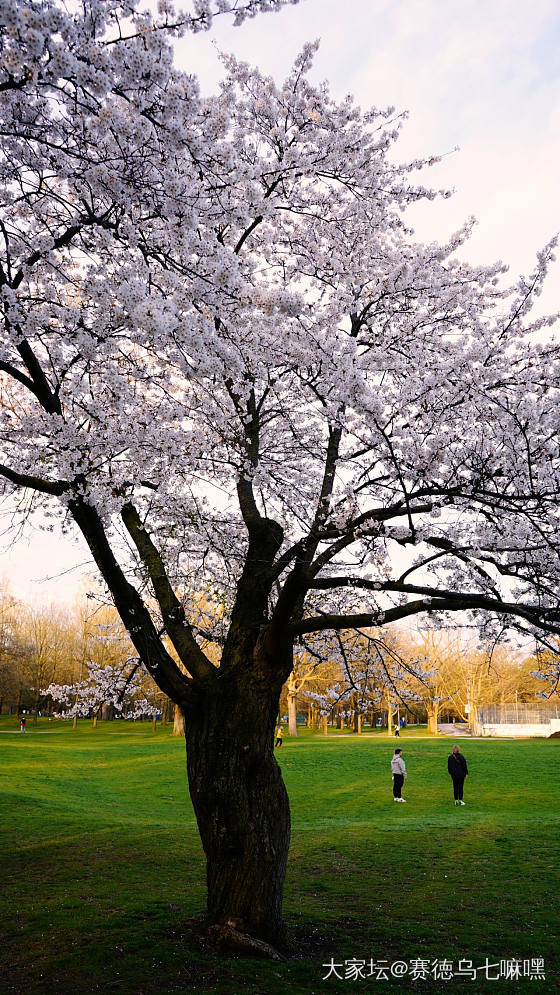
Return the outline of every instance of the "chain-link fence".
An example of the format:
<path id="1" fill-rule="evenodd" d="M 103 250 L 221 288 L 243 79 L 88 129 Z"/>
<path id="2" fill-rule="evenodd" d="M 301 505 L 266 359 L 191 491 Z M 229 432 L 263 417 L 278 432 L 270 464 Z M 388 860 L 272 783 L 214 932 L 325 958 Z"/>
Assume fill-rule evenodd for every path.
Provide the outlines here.
<path id="1" fill-rule="evenodd" d="M 547 724 L 553 719 L 560 719 L 560 709 L 559 705 L 544 704 L 540 706 L 535 703 L 528 704 L 522 702 L 499 705 L 482 706 L 478 708 L 478 716 L 480 724 L 487 725 L 505 724 L 509 725 L 520 724 Z"/>

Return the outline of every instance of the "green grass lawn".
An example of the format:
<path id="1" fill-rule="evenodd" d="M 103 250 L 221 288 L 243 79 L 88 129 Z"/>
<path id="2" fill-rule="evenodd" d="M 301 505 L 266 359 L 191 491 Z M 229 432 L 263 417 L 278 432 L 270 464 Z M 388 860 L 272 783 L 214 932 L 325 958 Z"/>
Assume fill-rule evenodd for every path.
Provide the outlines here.
<path id="1" fill-rule="evenodd" d="M 404 806 L 392 802 L 389 763 L 396 741 L 383 734 L 321 736 L 304 731 L 277 751 L 291 798 L 293 837 L 284 908 L 294 956 L 280 965 L 243 958 L 219 959 L 204 944 L 204 860 L 186 787 L 184 741 L 171 739 L 169 726 L 153 733 L 150 724 L 101 723 L 95 731 L 85 721 L 74 732 L 69 725 L 42 720 L 21 736 L 13 718 L 0 719 L 0 870 L 2 883 L 0 969 L 0 992 L 53 993 L 121 992 L 130 995 L 173 992 L 231 995 L 315 995 L 325 992 L 345 993 L 559 991 L 558 927 L 560 796 L 560 740 L 463 741 L 471 773 L 466 783 L 466 808 L 455 808 L 446 763 L 451 741 L 407 731 L 399 739 L 409 772 Z M 544 957 L 546 980 L 486 980 L 482 977 L 420 980 L 368 977 L 372 963 L 420 960 L 432 962 L 471 960 L 474 965 Z M 344 980 L 323 980 L 332 958 Z M 357 981 L 350 977 L 352 959 L 366 962 Z"/>

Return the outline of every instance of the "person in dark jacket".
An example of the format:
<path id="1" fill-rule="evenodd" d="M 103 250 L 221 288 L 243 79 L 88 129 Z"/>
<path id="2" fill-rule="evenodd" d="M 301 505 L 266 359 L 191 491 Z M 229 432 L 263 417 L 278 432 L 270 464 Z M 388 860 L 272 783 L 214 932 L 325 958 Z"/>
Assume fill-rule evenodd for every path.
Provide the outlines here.
<path id="1" fill-rule="evenodd" d="M 461 753 L 458 745 L 454 745 L 451 754 L 448 758 L 448 771 L 452 779 L 455 803 L 456 807 L 465 805 L 463 798 L 463 791 L 464 781 L 468 773 L 468 769 L 466 759 Z"/>

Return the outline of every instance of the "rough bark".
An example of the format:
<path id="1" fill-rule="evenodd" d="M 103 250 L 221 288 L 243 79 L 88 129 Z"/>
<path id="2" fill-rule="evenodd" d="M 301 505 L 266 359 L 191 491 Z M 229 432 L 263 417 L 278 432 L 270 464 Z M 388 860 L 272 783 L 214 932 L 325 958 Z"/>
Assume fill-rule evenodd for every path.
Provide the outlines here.
<path id="1" fill-rule="evenodd" d="M 278 709 L 279 689 L 269 688 L 266 681 L 231 671 L 221 675 L 186 708 L 185 725 L 189 787 L 207 862 L 208 912 L 211 924 L 226 927 L 278 947 L 283 945 L 282 900 L 290 837 L 290 818 L 288 797 L 273 750 L 274 727 Z"/>

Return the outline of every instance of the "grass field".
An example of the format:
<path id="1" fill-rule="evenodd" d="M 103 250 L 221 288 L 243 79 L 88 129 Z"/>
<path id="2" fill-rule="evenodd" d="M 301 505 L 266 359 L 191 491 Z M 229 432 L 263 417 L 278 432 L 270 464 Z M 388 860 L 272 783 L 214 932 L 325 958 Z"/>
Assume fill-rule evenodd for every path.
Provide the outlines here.
<path id="1" fill-rule="evenodd" d="M 466 783 L 466 808 L 455 808 L 445 764 L 451 741 L 404 732 L 399 741 L 409 770 L 405 806 L 392 803 L 389 763 L 396 742 L 384 733 L 326 737 L 306 731 L 296 740 L 287 739 L 279 756 L 292 803 L 293 838 L 284 909 L 294 956 L 280 965 L 244 958 L 220 959 L 204 946 L 204 860 L 187 792 L 183 741 L 171 739 L 168 727 L 153 733 L 150 724 L 101 723 L 95 731 L 85 721 L 77 729 L 44 720 L 20 736 L 13 718 L 0 719 L 2 935 L 0 954 L 0 992 L 125 993 L 129 995 L 175 992 L 229 995 L 315 995 L 325 992 L 341 993 L 559 991 L 558 925 L 560 798 L 560 741 L 463 741 L 471 773 Z M 455 974 L 461 957 L 476 966 L 544 957 L 546 979 L 488 980 L 482 975 L 436 979 L 444 959 L 452 960 Z M 402 979 L 367 976 L 382 962 L 406 961 L 410 972 Z M 435 973 L 424 980 L 411 981 L 410 962 L 415 959 L 436 962 Z M 332 958 L 343 980 L 325 979 Z M 364 976 L 353 981 L 351 960 L 366 961 L 355 969 Z"/>

